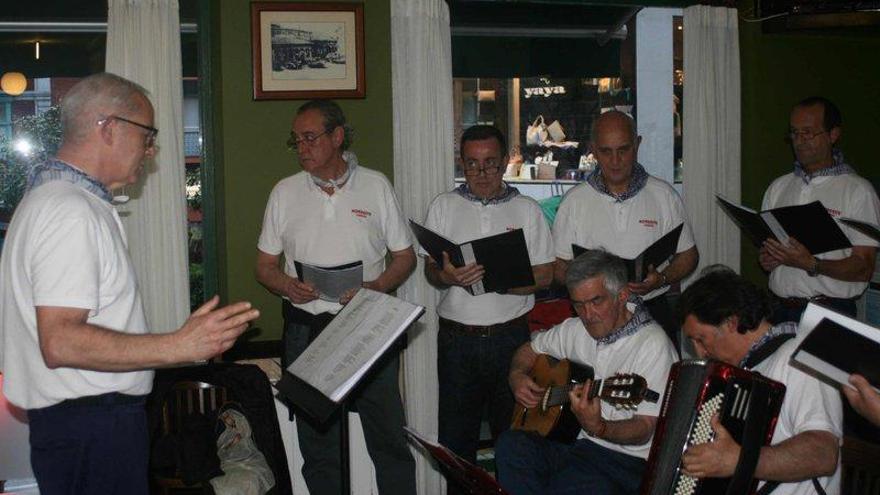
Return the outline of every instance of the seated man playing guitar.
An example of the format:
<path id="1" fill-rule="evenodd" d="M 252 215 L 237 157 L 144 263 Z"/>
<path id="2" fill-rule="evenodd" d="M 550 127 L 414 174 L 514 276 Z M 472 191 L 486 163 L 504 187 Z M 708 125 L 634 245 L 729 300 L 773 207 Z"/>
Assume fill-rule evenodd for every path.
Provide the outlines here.
<path id="1" fill-rule="evenodd" d="M 541 353 L 593 367 L 597 378 L 607 378 L 619 373 L 632 373 L 644 377 L 650 390 L 663 392 L 669 369 L 677 359 L 675 349 L 663 330 L 651 317 L 638 297 L 630 298 L 625 265 L 619 258 L 600 250 L 591 250 L 575 259 L 570 265 L 566 275 L 566 283 L 578 318 L 572 318 L 541 334 L 519 348 L 513 358 L 509 379 L 516 400 L 526 408 L 539 407 L 544 391 L 529 374 Z M 571 409 L 582 428 L 575 443 L 565 444 L 546 439 L 534 433 L 514 429 L 503 433 L 496 446 L 496 466 L 500 483 L 512 495 L 544 493 L 636 494 L 638 490 L 660 407 L 659 403 L 642 402 L 635 410 L 619 409 L 585 393 L 590 381 L 570 391 Z"/>

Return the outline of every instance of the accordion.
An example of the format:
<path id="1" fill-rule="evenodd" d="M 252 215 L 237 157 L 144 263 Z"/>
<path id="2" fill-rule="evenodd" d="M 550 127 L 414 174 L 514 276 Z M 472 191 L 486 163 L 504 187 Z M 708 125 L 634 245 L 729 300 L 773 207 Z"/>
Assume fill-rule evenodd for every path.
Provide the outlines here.
<path id="1" fill-rule="evenodd" d="M 716 361 L 686 360 L 677 363 L 671 368 L 664 399 L 640 491 L 640 495 L 746 495 L 755 493 L 757 482 L 753 477 L 761 447 L 770 443 L 785 392 L 785 385 L 752 372 Z M 741 447 L 741 454 L 734 475 L 729 478 L 713 478 L 697 479 L 682 473 L 681 456 L 689 446 L 709 442 L 715 437 L 709 421 L 715 413 L 719 414 L 719 420 Z"/>

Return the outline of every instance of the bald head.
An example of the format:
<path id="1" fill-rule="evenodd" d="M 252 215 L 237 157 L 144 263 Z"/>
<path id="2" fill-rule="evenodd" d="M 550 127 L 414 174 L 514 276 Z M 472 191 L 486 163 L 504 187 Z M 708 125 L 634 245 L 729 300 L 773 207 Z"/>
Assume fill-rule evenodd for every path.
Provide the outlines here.
<path id="1" fill-rule="evenodd" d="M 61 104 L 62 144 L 78 144 L 85 140 L 91 130 L 99 120 L 111 115 L 128 114 L 135 113 L 151 105 L 146 89 L 131 81 L 111 73 L 100 73 L 84 78 L 72 87 L 63 99 Z"/>
<path id="2" fill-rule="evenodd" d="M 596 143 L 601 133 L 613 130 L 621 130 L 630 135 L 632 141 L 635 142 L 638 136 L 635 122 L 633 118 L 625 113 L 617 110 L 614 110 L 603 113 L 595 118 L 591 130 L 591 142 Z"/>

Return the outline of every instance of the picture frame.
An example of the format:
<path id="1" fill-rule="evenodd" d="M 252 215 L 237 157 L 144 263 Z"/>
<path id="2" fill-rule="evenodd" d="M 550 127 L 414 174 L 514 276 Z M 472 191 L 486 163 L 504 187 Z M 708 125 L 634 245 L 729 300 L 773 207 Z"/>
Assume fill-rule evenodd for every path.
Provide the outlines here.
<path id="1" fill-rule="evenodd" d="M 366 94 L 364 56 L 364 23 L 362 3 L 256 2 L 251 3 L 251 35 L 253 66 L 253 100 L 317 99 L 322 98 L 364 98 Z"/>

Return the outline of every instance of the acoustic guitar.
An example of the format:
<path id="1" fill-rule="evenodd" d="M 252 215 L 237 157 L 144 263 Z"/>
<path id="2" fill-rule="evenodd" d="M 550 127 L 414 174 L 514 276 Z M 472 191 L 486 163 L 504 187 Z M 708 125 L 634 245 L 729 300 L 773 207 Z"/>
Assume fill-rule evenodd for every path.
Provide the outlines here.
<path id="1" fill-rule="evenodd" d="M 580 424 L 568 406 L 570 390 L 587 380 L 593 378 L 593 370 L 565 360 L 558 360 L 548 355 L 541 354 L 538 358 L 531 372 L 532 379 L 545 390 L 540 404 L 532 408 L 526 408 L 519 404 L 515 405 L 511 429 L 535 432 L 549 439 L 565 443 L 573 443 L 582 428 Z M 656 403 L 660 397 L 658 393 L 649 389 L 646 381 L 642 376 L 635 374 L 620 374 L 601 380 L 593 380 L 588 393 L 588 398 L 598 397 L 602 400 L 618 408 L 635 409 L 641 401 Z"/>

